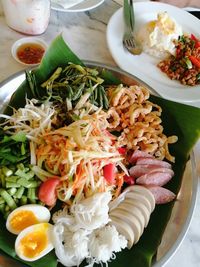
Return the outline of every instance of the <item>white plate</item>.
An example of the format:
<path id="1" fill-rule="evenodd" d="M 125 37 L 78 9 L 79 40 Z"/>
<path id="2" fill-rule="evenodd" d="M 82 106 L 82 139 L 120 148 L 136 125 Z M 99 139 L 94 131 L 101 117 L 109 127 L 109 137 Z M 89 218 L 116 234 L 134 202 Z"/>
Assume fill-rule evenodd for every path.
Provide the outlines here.
<path id="1" fill-rule="evenodd" d="M 173 81 L 168 78 L 167 75 L 161 72 L 156 65 L 160 61 L 157 59 L 144 53 L 138 56 L 134 56 L 129 53 L 123 48 L 122 41 L 124 27 L 123 16 L 123 11 L 121 7 L 110 19 L 107 28 L 107 41 L 109 49 L 114 59 L 119 67 L 141 79 L 155 89 L 162 97 L 179 102 L 194 102 L 200 100 L 200 85 L 192 87 L 182 85 L 177 81 Z M 191 33 L 199 37 L 200 20 L 182 9 L 170 5 L 153 2 L 138 2 L 134 4 L 136 21 L 135 26 L 137 29 L 149 21 L 157 18 L 157 12 L 167 11 L 170 16 L 176 19 L 176 20 L 183 28 L 184 32 Z"/>
<path id="2" fill-rule="evenodd" d="M 58 11 L 65 12 L 82 12 L 90 10 L 97 7 L 103 3 L 105 1 L 103 0 L 86 0 L 78 4 L 73 6 L 70 8 L 65 9 L 65 8 L 55 3 L 51 2 L 51 9 Z"/>

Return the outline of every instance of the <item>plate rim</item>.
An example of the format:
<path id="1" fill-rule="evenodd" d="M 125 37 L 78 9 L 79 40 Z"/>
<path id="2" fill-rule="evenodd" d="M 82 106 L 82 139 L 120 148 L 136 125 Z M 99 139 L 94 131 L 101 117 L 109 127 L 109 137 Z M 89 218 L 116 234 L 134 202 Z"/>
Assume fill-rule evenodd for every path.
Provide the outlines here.
<path id="1" fill-rule="evenodd" d="M 78 7 L 84 4 L 84 2 L 81 2 L 69 8 L 65 8 L 67 9 L 60 7 L 62 6 L 57 5 L 51 1 L 51 9 L 55 11 L 62 12 L 70 12 L 68 13 L 83 12 L 88 11 L 97 7 L 102 4 L 105 0 L 93 0 L 92 1 L 96 1 L 96 3 L 94 4 L 92 4 L 87 7 Z M 85 0 L 85 5 L 88 1 L 89 3 L 91 0 Z"/>

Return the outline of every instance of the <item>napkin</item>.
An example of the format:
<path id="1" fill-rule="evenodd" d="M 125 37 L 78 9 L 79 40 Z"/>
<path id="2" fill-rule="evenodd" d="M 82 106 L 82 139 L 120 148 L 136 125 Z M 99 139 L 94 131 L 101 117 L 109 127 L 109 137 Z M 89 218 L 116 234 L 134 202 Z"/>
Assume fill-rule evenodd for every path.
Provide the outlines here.
<path id="1" fill-rule="evenodd" d="M 75 5 L 80 4 L 78 3 L 85 1 L 83 0 L 54 0 L 50 1 L 61 6 L 65 9 L 67 9 Z"/>

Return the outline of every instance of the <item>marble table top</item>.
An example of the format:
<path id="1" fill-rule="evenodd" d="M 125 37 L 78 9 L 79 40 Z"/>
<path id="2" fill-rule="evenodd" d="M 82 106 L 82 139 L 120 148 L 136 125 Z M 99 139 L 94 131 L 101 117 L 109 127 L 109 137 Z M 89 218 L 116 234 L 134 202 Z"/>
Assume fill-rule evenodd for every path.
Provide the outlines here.
<path id="1" fill-rule="evenodd" d="M 49 44 L 59 33 L 64 32 L 69 46 L 81 59 L 90 60 L 115 66 L 116 65 L 108 49 L 106 41 L 106 30 L 107 24 L 110 18 L 115 11 L 120 8 L 122 4 L 122 0 L 105 0 L 103 4 L 92 10 L 79 13 L 71 13 L 59 12 L 52 10 L 49 26 L 44 34 L 40 35 L 40 38 L 44 39 Z M 181 265 L 181 267 L 200 267 L 200 199 L 198 199 L 190 226 L 186 235 L 183 241 L 178 249 L 171 259 L 166 263 L 165 267 L 175 267 Z M 0 30 L 1 34 L 0 41 L 0 82 L 7 78 L 11 75 L 21 70 L 25 69 L 25 67 L 16 62 L 11 55 L 11 47 L 14 42 L 20 38 L 25 37 L 25 36 L 7 27 L 1 5 L 0 7 Z M 198 173 L 200 173 L 200 155 L 197 159 Z M 2 263 L 0 259 L 0 266 L 5 267 Z M 197 155 L 199 151 L 197 146 Z"/>

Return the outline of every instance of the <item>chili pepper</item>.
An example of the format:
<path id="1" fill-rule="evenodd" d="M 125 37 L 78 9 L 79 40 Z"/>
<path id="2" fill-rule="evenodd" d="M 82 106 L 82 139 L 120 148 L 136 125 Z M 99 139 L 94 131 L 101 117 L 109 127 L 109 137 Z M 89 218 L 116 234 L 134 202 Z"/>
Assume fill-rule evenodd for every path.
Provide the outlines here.
<path id="1" fill-rule="evenodd" d="M 198 42 L 195 42 L 195 48 L 196 48 L 200 47 L 200 41 L 196 41 Z"/>
<path id="2" fill-rule="evenodd" d="M 195 48 L 196 48 L 200 47 L 200 41 L 195 35 L 191 34 L 191 38 L 194 42 L 195 40 Z"/>
<path id="3" fill-rule="evenodd" d="M 190 38 L 195 41 L 199 41 L 198 40 L 194 34 L 191 34 Z"/>
<path id="4" fill-rule="evenodd" d="M 194 64 L 193 65 L 197 66 L 196 67 L 200 68 L 200 60 L 194 56 L 190 55 L 192 56 L 189 56 L 190 61 Z"/>

